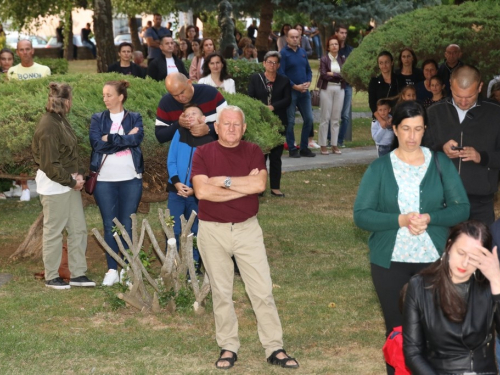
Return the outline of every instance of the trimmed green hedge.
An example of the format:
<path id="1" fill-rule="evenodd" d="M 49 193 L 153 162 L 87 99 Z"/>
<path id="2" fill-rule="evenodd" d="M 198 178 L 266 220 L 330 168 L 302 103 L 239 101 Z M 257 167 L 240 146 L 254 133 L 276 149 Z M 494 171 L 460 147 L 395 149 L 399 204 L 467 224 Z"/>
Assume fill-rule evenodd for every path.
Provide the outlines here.
<path id="1" fill-rule="evenodd" d="M 48 66 L 51 70 L 51 74 L 53 75 L 58 74 L 66 74 L 68 73 L 69 65 L 68 61 L 65 59 L 42 58 L 35 57 L 34 60 L 39 64 Z"/>
<path id="2" fill-rule="evenodd" d="M 31 140 L 38 120 L 45 111 L 48 92 L 48 84 L 52 81 L 69 83 L 73 88 L 73 104 L 69 119 L 79 139 L 82 159 L 88 159 L 91 151 L 88 136 L 91 114 L 105 110 L 102 100 L 102 87 L 107 80 L 124 79 L 123 75 L 111 73 L 109 74 L 93 74 L 89 75 L 79 74 L 57 75 L 37 80 L 0 83 L 0 151 L 0 170 L 11 169 L 13 165 L 33 167 L 33 161 L 31 153 Z M 154 132 L 157 104 L 166 91 L 163 82 L 157 82 L 150 79 L 126 78 L 131 84 L 125 108 L 142 113 L 145 130 L 145 136 L 142 146 L 147 169 L 148 161 L 166 160 L 167 150 L 165 145 L 160 145 L 155 137 Z M 247 128 L 245 139 L 259 145 L 264 152 L 283 142 L 283 138 L 279 133 L 281 121 L 260 102 L 240 94 L 230 95 L 224 94 L 228 103 L 242 108 L 246 116 Z"/>
<path id="3" fill-rule="evenodd" d="M 235 81 L 236 88 L 236 92 L 243 94 L 247 94 L 248 86 L 250 77 L 253 73 L 258 72 L 264 72 L 264 68 L 262 63 L 249 62 L 245 60 L 240 60 L 226 59 L 227 64 L 228 72 L 232 77 Z M 191 60 L 185 60 L 184 63 L 187 70 L 189 70 L 191 64 Z"/>
<path id="4" fill-rule="evenodd" d="M 441 63 L 444 58 L 444 52 L 447 45 L 455 43 L 460 45 L 463 53 L 462 60 L 479 68 L 482 74 L 483 81 L 489 81 L 499 70 L 500 50 L 498 46 L 498 35 L 500 35 L 500 2 L 484 0 L 476 2 L 466 2 L 458 6 L 451 6 L 447 5 L 425 8 L 397 16 L 378 28 L 367 36 L 358 48 L 353 51 L 343 68 L 343 72 L 347 80 L 358 90 L 367 90 L 368 85 L 371 77 L 379 74 L 376 58 L 379 52 L 386 49 L 394 55 L 396 67 L 400 50 L 405 46 L 410 46 L 415 51 L 420 63 L 427 58 L 432 58 Z"/>

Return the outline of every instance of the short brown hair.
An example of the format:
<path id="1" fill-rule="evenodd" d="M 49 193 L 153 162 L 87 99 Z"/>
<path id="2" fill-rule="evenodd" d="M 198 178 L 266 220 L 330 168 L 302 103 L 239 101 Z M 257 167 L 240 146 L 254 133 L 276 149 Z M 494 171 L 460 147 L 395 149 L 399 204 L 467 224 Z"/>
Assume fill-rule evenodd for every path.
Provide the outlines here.
<path id="1" fill-rule="evenodd" d="M 46 111 L 59 114 L 59 115 L 64 116 L 69 112 L 70 108 L 70 104 L 72 96 L 72 90 L 71 86 L 65 83 L 61 83 L 51 82 L 49 85 L 49 94 L 48 101 L 46 107 Z"/>
<path id="2" fill-rule="evenodd" d="M 122 48 L 127 47 L 127 46 L 131 48 L 132 52 L 134 51 L 134 48 L 132 43 L 128 42 L 122 42 L 119 46 L 119 52 L 121 52 Z"/>
<path id="3" fill-rule="evenodd" d="M 337 35 L 335 35 L 335 34 L 331 36 L 327 39 L 325 47 L 328 52 L 329 41 L 330 42 L 332 40 L 337 40 L 339 44 L 339 48 L 340 46 L 340 41 Z"/>

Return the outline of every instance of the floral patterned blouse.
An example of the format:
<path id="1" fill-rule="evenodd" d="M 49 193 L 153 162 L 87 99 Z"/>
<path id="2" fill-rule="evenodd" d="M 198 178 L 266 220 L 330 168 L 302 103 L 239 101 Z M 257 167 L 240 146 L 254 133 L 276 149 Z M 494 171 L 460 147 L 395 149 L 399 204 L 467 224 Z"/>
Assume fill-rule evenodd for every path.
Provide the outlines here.
<path id="1" fill-rule="evenodd" d="M 402 214 L 406 214 L 412 212 L 420 212 L 420 185 L 428 169 L 432 156 L 431 151 L 427 148 L 421 147 L 425 160 L 423 164 L 419 166 L 410 165 L 400 160 L 393 151 L 390 156 L 396 181 L 399 189 L 398 198 L 399 207 Z M 438 259 L 439 255 L 430 237 L 426 231 L 419 235 L 412 235 L 407 227 L 403 227 L 398 230 L 395 245 L 392 256 L 391 261 L 397 262 L 416 263 L 430 263 Z"/>

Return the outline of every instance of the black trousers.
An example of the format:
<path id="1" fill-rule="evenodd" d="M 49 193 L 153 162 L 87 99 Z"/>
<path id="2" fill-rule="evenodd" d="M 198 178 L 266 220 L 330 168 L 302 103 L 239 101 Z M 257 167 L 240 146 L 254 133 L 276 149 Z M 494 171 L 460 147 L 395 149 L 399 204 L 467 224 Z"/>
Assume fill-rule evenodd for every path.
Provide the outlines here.
<path id="1" fill-rule="evenodd" d="M 470 215 L 469 219 L 477 220 L 483 223 L 489 227 L 492 225 L 495 220 L 494 207 L 494 194 L 485 196 L 467 195 L 470 203 Z"/>
<path id="2" fill-rule="evenodd" d="M 401 326 L 403 322 L 402 313 L 399 306 L 400 294 L 401 290 L 405 284 L 409 282 L 410 278 L 431 264 L 432 263 L 413 263 L 391 262 L 390 269 L 384 268 L 371 263 L 371 270 L 372 280 L 381 305 L 382 310 L 386 327 L 386 338 L 394 327 Z M 393 375 L 395 370 L 391 366 L 387 365 L 387 375 Z"/>
<path id="3" fill-rule="evenodd" d="M 280 190 L 280 185 L 282 169 L 282 162 L 281 157 L 284 149 L 284 145 L 280 145 L 270 150 L 270 153 L 265 155 L 265 161 L 269 156 L 270 166 L 270 170 L 269 174 L 270 178 L 270 185 L 271 189 Z"/>

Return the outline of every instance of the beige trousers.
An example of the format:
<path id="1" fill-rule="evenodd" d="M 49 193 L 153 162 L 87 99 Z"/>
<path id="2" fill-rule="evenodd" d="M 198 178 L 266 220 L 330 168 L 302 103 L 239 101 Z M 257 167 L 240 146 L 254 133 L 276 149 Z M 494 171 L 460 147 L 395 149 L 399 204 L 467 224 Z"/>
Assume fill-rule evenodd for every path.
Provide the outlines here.
<path id="1" fill-rule="evenodd" d="M 321 107 L 319 132 L 318 137 L 318 142 L 320 146 L 327 146 L 328 125 L 330 122 L 331 138 L 331 146 L 337 146 L 339 129 L 341 114 L 343 106 L 345 90 L 339 85 L 328 84 L 327 88 L 324 90 L 320 90 L 320 105 Z"/>
<path id="2" fill-rule="evenodd" d="M 242 223 L 221 223 L 199 220 L 198 242 L 200 253 L 211 283 L 217 342 L 220 348 L 237 353 L 240 346 L 238 335 L 238 323 L 232 299 L 233 289 L 234 268 L 231 256 L 235 257 L 257 320 L 258 334 L 267 359 L 274 351 L 283 348 L 282 333 L 282 328 L 272 293 L 272 282 L 262 232 L 255 216 Z"/>
<path id="3" fill-rule="evenodd" d="M 85 256 L 87 245 L 87 230 L 80 191 L 72 190 L 66 193 L 53 195 L 40 195 L 40 199 L 43 207 L 43 259 L 45 270 L 45 279 L 50 280 L 59 277 L 58 270 L 61 262 L 62 252 L 63 230 L 66 229 L 68 234 L 67 240 L 68 250 L 68 264 L 72 279 L 86 274 L 87 268 L 86 258 Z"/>

